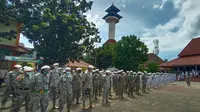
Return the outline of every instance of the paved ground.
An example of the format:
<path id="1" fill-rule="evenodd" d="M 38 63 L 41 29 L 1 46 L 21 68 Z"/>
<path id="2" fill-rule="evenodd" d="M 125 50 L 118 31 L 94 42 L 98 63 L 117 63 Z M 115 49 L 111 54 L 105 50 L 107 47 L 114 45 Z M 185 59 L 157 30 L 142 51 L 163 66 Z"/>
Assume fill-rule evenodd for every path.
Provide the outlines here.
<path id="1" fill-rule="evenodd" d="M 91 110 L 84 112 L 199 112 L 200 110 L 200 105 L 199 107 L 200 101 L 200 83 L 196 82 L 192 83 L 192 87 L 190 88 L 186 87 L 186 86 L 185 82 L 176 82 L 176 83 L 165 86 L 161 88 L 155 90 L 153 89 L 147 92 L 149 93 L 143 94 L 141 96 L 137 96 L 134 98 L 127 98 L 123 100 L 111 100 L 111 104 L 103 106 L 101 104 L 101 100 L 95 102 L 95 108 Z M 0 110 L 0 112 L 8 112 L 11 104 L 10 100 L 5 108 Z M 82 106 L 76 106 L 78 107 L 73 107 L 73 112 L 82 112 L 81 107 Z M 52 112 L 58 112 L 58 110 L 52 110 L 48 109 Z M 21 112 L 25 112 L 23 107 L 22 106 Z M 51 103 L 49 107 L 50 109 L 51 107 Z"/>

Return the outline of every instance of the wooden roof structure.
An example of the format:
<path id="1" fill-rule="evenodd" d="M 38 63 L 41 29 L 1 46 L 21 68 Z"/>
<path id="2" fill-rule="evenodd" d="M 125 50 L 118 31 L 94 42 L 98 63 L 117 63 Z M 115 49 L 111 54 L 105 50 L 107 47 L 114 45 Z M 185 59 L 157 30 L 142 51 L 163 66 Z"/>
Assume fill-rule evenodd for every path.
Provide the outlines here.
<path id="1" fill-rule="evenodd" d="M 175 59 L 165 63 L 160 64 L 161 67 L 172 67 L 187 66 L 193 66 L 200 65 L 200 37 L 198 38 L 192 39 L 186 47 L 180 52 L 178 56 L 179 56 L 179 57 Z"/>
<path id="2" fill-rule="evenodd" d="M 20 45 L 18 46 L 10 44 L 4 43 L 0 43 L 0 48 L 4 48 L 9 49 L 13 51 L 16 51 L 22 53 L 27 53 L 31 51 L 29 49 L 25 47 Z"/>
<path id="3" fill-rule="evenodd" d="M 153 53 L 149 53 L 147 54 L 148 56 L 148 61 L 147 61 L 143 64 L 155 63 L 159 65 L 160 64 L 164 62 L 161 58 Z"/>
<path id="4" fill-rule="evenodd" d="M 65 65 L 69 66 L 67 67 L 73 67 L 78 68 L 79 67 L 83 68 L 87 68 L 90 64 L 83 61 L 79 61 L 78 63 L 78 61 L 74 61 L 74 62 L 71 61 Z"/>

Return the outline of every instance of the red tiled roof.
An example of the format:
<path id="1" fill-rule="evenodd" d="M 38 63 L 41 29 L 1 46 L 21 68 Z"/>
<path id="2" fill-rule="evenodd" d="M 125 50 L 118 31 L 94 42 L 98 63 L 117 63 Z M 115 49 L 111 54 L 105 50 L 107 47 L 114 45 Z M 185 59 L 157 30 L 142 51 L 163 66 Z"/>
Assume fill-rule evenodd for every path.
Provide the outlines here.
<path id="1" fill-rule="evenodd" d="M 164 62 L 161 58 L 153 53 L 146 54 L 148 55 L 148 61 L 143 64 L 148 64 L 154 62 L 152 63 L 160 64 Z"/>
<path id="2" fill-rule="evenodd" d="M 18 47 L 14 45 L 10 44 L 5 44 L 1 43 L 0 46 L 0 48 L 6 48 L 11 49 L 11 50 L 20 52 L 24 53 L 28 53 L 30 50 L 22 46 L 18 46 Z"/>
<path id="3" fill-rule="evenodd" d="M 110 44 L 117 43 L 117 41 L 113 39 L 111 39 L 107 40 L 104 44 Z"/>
<path id="4" fill-rule="evenodd" d="M 182 57 L 183 56 L 189 56 L 196 55 L 200 55 L 200 37 L 198 38 L 192 39 L 188 45 L 182 50 L 178 56 Z"/>
<path id="5" fill-rule="evenodd" d="M 83 67 L 87 68 L 90 64 L 87 63 L 83 61 L 78 61 L 80 62 L 74 61 L 75 62 L 69 61 L 71 62 L 67 63 L 67 66 L 72 67 Z"/>
<path id="6" fill-rule="evenodd" d="M 191 66 L 200 65 L 200 55 L 195 55 L 197 56 L 190 56 L 184 57 L 180 57 L 168 62 L 160 64 L 159 66 L 164 67 L 171 67 L 186 66 Z"/>

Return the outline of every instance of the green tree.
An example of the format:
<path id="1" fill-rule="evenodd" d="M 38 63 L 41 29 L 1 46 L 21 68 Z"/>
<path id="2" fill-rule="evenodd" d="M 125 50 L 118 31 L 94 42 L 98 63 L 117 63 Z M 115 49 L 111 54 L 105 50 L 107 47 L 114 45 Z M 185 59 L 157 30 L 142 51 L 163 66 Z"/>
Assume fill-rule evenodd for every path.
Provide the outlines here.
<path id="1" fill-rule="evenodd" d="M 38 53 L 38 55 L 44 57 L 44 64 L 50 64 L 55 62 L 64 63 L 68 60 L 78 59 L 84 53 L 90 52 L 94 47 L 94 42 L 100 42 L 98 29 L 95 26 L 95 24 L 87 21 L 85 13 L 91 9 L 93 2 L 85 0 L 46 0 L 26 0 L 19 3 L 20 8 L 18 8 L 18 20 L 23 23 L 21 31 L 24 36 L 28 38 L 29 42 L 33 43 L 35 49 Z"/>
<path id="2" fill-rule="evenodd" d="M 116 44 L 110 44 L 108 45 L 104 45 L 101 47 L 95 49 L 91 52 L 87 54 L 84 58 L 84 62 L 85 61 L 89 63 L 92 64 L 101 69 L 103 69 L 101 68 L 105 69 L 113 65 L 113 60 L 115 49 Z"/>
<path id="3" fill-rule="evenodd" d="M 141 63 L 138 67 L 138 71 L 145 72 L 143 71 L 147 71 L 148 68 L 146 67 L 142 64 Z"/>
<path id="4" fill-rule="evenodd" d="M 147 72 L 148 70 L 148 72 L 152 72 L 153 73 L 158 71 L 158 65 L 157 64 L 152 62 L 153 63 L 149 63 L 148 66 Z"/>
<path id="5" fill-rule="evenodd" d="M 105 69 L 113 65 L 113 58 L 115 54 L 115 52 L 114 54 L 115 50 L 116 44 L 107 44 L 109 45 L 105 45 L 100 48 L 99 49 L 97 56 L 97 65 L 95 65 L 99 68 L 101 68 Z"/>
<path id="6" fill-rule="evenodd" d="M 9 22 L 13 21 L 17 21 L 17 18 L 19 13 L 17 13 L 18 7 L 19 2 L 20 4 L 20 0 L 0 0 L 0 23 L 5 26 L 10 26 L 11 23 Z M 9 30 L 11 31 L 4 32 L 0 32 L 0 36 L 2 39 L 2 37 L 7 39 L 11 40 L 11 39 L 16 37 L 16 34 L 17 32 L 13 30 Z"/>
<path id="7" fill-rule="evenodd" d="M 146 45 L 142 42 L 141 43 L 140 39 L 133 35 L 129 35 L 131 36 L 126 36 L 122 37 L 122 39 L 117 43 L 116 50 L 114 57 L 114 64 L 116 68 L 127 70 L 132 70 L 137 71 L 139 67 L 139 65 L 148 60 L 148 56 L 147 55 L 148 49 Z"/>

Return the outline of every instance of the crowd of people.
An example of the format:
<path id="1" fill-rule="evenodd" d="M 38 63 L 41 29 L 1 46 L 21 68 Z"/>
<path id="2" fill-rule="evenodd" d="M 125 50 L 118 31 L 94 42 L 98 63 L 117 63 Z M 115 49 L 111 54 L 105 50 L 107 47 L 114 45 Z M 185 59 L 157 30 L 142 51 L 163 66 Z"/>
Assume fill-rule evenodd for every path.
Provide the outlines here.
<path id="1" fill-rule="evenodd" d="M 130 97 L 134 97 L 134 91 L 136 95 L 140 95 L 140 90 L 145 93 L 147 89 L 153 88 L 157 88 L 163 85 L 169 84 L 176 80 L 176 75 L 168 73 L 156 73 L 138 72 L 118 70 L 113 71 L 107 70 L 102 70 L 96 69 L 90 64 L 85 72 L 80 68 L 76 68 L 75 72 L 70 67 L 62 68 L 59 67 L 59 63 L 53 64 L 53 69 L 46 65 L 42 67 L 40 72 L 35 72 L 33 68 L 27 66 L 15 65 L 13 70 L 7 73 L 6 78 L 6 87 L 4 97 L 1 102 L 1 106 L 5 106 L 7 100 L 10 94 L 12 94 L 12 106 L 10 110 L 12 112 L 18 112 L 21 107 L 23 102 L 25 102 L 25 108 L 26 112 L 35 112 L 40 109 L 42 112 L 46 112 L 48 108 L 49 100 L 51 99 L 53 103 L 53 110 L 58 108 L 60 112 L 64 111 L 66 105 L 67 107 L 67 112 L 71 112 L 71 108 L 73 105 L 77 105 L 81 104 L 80 100 L 82 100 L 83 110 L 89 109 L 94 107 L 93 100 L 98 100 L 98 96 L 102 96 L 102 105 L 109 103 L 109 96 L 115 96 L 115 99 L 123 99 L 125 93 Z M 88 99 L 89 103 L 90 104 L 86 104 Z"/>

